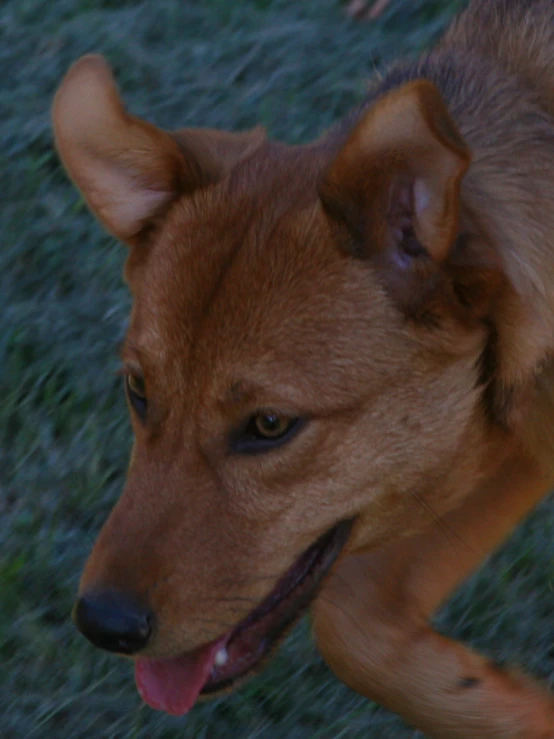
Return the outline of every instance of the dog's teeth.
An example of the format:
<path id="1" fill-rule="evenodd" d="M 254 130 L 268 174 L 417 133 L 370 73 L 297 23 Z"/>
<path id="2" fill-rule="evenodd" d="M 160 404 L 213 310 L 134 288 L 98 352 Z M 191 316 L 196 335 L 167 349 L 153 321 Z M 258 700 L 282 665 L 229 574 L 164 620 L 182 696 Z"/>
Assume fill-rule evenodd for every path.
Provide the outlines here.
<path id="1" fill-rule="evenodd" d="M 228 659 L 228 655 L 226 647 L 220 648 L 215 657 L 215 663 L 218 667 L 222 667 L 227 663 Z"/>

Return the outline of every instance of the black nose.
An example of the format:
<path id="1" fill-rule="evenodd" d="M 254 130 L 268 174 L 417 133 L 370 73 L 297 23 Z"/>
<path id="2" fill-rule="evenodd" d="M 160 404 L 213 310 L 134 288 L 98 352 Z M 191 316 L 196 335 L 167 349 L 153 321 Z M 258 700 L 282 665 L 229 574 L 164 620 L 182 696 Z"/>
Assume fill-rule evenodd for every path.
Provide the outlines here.
<path id="1" fill-rule="evenodd" d="M 153 614 L 118 591 L 106 591 L 102 592 L 85 594 L 78 599 L 73 610 L 73 619 L 79 631 L 97 647 L 110 651 L 127 654 L 134 654 L 146 646 L 152 634 L 153 620 Z"/>

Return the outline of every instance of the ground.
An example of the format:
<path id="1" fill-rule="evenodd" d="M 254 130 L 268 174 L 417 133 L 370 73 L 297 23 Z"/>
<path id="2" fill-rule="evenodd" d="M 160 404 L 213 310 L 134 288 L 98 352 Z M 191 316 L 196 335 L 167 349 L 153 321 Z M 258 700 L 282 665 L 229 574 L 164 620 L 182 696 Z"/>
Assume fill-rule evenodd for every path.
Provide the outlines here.
<path id="1" fill-rule="evenodd" d="M 0 695 L 2 738 L 168 739 L 232 737 L 236 739 L 374 739 L 422 737 L 403 726 L 402 721 L 353 694 L 334 679 L 314 650 L 307 621 L 294 632 L 268 669 L 234 695 L 196 708 L 187 718 L 171 719 L 142 706 L 134 688 L 130 663 L 95 651 L 73 628 L 68 617 L 81 568 L 96 534 L 121 489 L 130 437 L 120 378 L 116 377 L 118 344 L 124 331 L 129 299 L 119 275 L 126 250 L 101 232 L 64 176 L 52 147 L 49 108 L 55 88 L 71 61 L 87 51 L 102 51 L 113 65 L 130 108 L 162 126 L 201 125 L 238 129 L 262 122 L 274 136 L 296 143 L 318 134 L 362 98 L 368 77 L 398 54 L 414 55 L 436 37 L 460 3 L 425 0 L 394 0 L 376 24 L 368 25 L 347 19 L 338 0 L 187 0 L 3 0 L 0 6 L 0 162 L 3 183 L 0 216 Z M 438 619 L 441 628 L 486 649 L 492 656 L 525 665 L 531 672 L 553 682 L 552 611 L 554 572 L 554 507 L 546 502 L 499 554 L 457 594 Z"/>

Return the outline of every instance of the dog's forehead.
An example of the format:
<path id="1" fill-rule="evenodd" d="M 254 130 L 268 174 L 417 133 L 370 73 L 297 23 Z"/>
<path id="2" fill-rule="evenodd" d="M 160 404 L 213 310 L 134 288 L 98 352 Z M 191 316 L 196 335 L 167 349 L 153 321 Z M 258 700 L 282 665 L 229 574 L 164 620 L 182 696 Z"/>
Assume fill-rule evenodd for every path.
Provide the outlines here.
<path id="1" fill-rule="evenodd" d="M 148 312 L 180 325 L 190 324 L 198 326 L 223 298 L 240 304 L 249 302 L 249 296 L 261 289 L 267 297 L 272 290 L 283 293 L 293 277 L 297 282 L 307 270 L 311 276 L 333 256 L 325 241 L 325 219 L 318 199 L 316 177 L 309 157 L 285 146 L 260 152 L 238 167 L 220 184 L 185 197 L 177 201 L 145 254 L 140 254 L 140 247 L 132 253 L 128 264 L 127 276 L 139 308 L 155 305 Z"/>
<path id="2" fill-rule="evenodd" d="M 158 280 L 167 281 L 169 272 L 175 280 L 181 278 L 188 289 L 197 285 L 207 290 L 209 283 L 219 283 L 221 272 L 228 269 L 240 254 L 247 253 L 259 272 L 261 266 L 256 258 L 260 254 L 278 253 L 288 247 L 294 251 L 302 230 L 307 224 L 313 225 L 316 214 L 321 209 L 317 192 L 318 176 L 321 168 L 320 157 L 309 156 L 309 147 L 289 147 L 268 144 L 239 165 L 220 183 L 179 199 L 166 217 L 150 248 L 147 260 L 141 258 L 139 249 L 131 260 L 146 268 L 137 270 L 140 279 L 146 278 L 151 284 Z"/>
<path id="3" fill-rule="evenodd" d="M 369 271 L 338 248 L 332 236 L 332 228 L 317 196 L 318 170 L 304 153 L 277 150 L 266 156 L 253 157 L 219 185 L 177 202 L 143 264 L 131 271 L 130 280 L 135 299 L 132 328 L 137 343 L 148 345 L 149 352 L 175 366 L 193 368 L 192 356 L 213 369 L 224 358 L 227 367 L 244 365 L 245 351 L 254 363 L 297 363 L 331 359 L 330 353 L 339 351 L 343 337 L 364 329 L 373 314 L 383 313 L 384 299 Z"/>

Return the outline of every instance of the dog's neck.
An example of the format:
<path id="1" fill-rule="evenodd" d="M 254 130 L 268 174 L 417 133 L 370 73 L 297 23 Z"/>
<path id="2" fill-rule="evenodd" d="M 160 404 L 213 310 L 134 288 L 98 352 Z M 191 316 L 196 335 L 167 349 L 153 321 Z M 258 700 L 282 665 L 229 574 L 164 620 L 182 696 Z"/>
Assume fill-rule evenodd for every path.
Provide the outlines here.
<path id="1" fill-rule="evenodd" d="M 432 81 L 440 91 L 460 131 L 472 151 L 472 162 L 462 184 L 460 231 L 471 235 L 487 261 L 492 253 L 506 279 L 506 288 L 500 292 L 491 310 L 490 320 L 494 330 L 496 409 L 512 427 L 520 427 L 522 436 L 532 439 L 543 436 L 542 446 L 531 442 L 533 448 L 545 448 L 544 438 L 553 437 L 551 449 L 544 454 L 544 463 L 554 470 L 554 438 L 547 421 L 554 416 L 554 201 L 554 121 L 547 110 L 552 104 L 492 61 L 473 54 L 439 48 L 416 62 L 395 66 L 374 84 L 361 110 L 383 94 L 409 81 L 423 78 Z M 337 129 L 338 139 L 347 133 L 359 115 L 358 110 Z M 518 105 L 506 104 L 516 100 Z"/>

